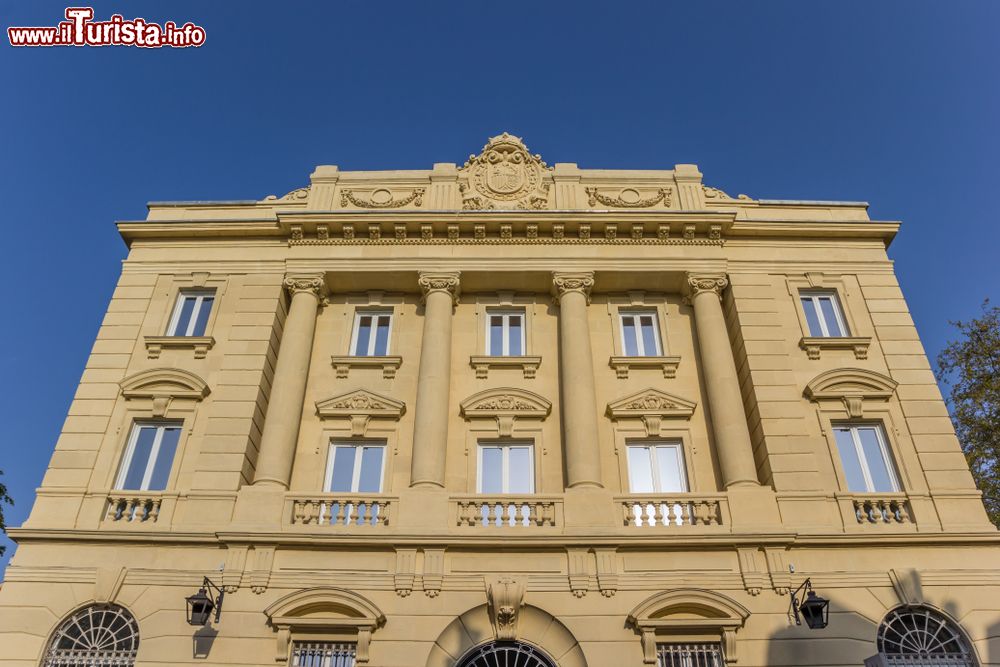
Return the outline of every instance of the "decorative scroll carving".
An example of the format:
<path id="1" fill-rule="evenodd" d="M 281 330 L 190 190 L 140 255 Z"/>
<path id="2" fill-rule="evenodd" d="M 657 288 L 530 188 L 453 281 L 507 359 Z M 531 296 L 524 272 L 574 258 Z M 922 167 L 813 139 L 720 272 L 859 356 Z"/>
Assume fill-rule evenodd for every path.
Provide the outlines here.
<path id="1" fill-rule="evenodd" d="M 348 393 L 327 399 L 316 403 L 317 414 L 322 419 L 342 418 L 351 420 L 352 434 L 356 436 L 363 436 L 368 423 L 373 418 L 389 419 L 398 421 L 405 412 L 405 403 L 376 394 L 363 389 L 359 389 Z"/>
<path id="2" fill-rule="evenodd" d="M 413 203 L 416 207 L 421 207 L 425 190 L 424 188 L 415 188 L 408 196 L 398 199 L 387 189 L 378 189 L 373 191 L 367 200 L 355 195 L 353 190 L 347 189 L 341 190 L 341 207 L 347 207 L 349 203 L 359 208 L 372 209 L 391 209 L 400 208 Z"/>
<path id="3" fill-rule="evenodd" d="M 306 186 L 291 191 L 279 198 L 274 195 L 268 195 L 265 199 L 265 201 L 284 201 L 303 202 L 308 199 L 311 190 L 311 186 Z"/>
<path id="4" fill-rule="evenodd" d="M 526 586 L 524 582 L 505 576 L 487 583 L 488 608 L 497 641 L 511 641 L 517 639 L 518 633 L 518 623 Z"/>
<path id="5" fill-rule="evenodd" d="M 286 276 L 283 282 L 283 285 L 293 297 L 300 292 L 309 292 L 318 298 L 322 298 L 325 294 L 325 282 L 322 276 L 315 275 L 309 276 Z"/>
<path id="6" fill-rule="evenodd" d="M 498 388 L 480 392 L 468 398 L 460 404 L 461 415 L 467 419 L 475 417 L 492 417 L 509 415 L 518 417 L 543 418 L 547 416 L 551 409 L 551 403 L 541 396 L 525 390 L 512 388 Z"/>
<path id="7" fill-rule="evenodd" d="M 745 201 L 753 201 L 748 195 L 740 194 L 735 198 L 732 197 L 720 189 L 703 185 L 702 187 L 704 195 L 707 200 L 723 200 L 734 201 L 738 200 Z"/>
<path id="8" fill-rule="evenodd" d="M 572 292 L 581 292 L 587 299 L 588 305 L 590 302 L 590 295 L 594 282 L 593 272 L 579 272 L 571 273 L 553 272 L 553 289 L 557 298 L 560 299 L 566 294 Z"/>
<path id="9" fill-rule="evenodd" d="M 659 188 L 654 196 L 643 198 L 636 190 L 629 188 L 622 190 L 617 196 L 613 197 L 600 193 L 596 187 L 589 187 L 585 189 L 588 196 L 588 203 L 592 208 L 599 203 L 614 208 L 648 208 L 654 206 L 662 201 L 665 208 L 671 206 L 672 191 L 671 187 Z"/>
<path id="10" fill-rule="evenodd" d="M 729 282 L 727 276 L 723 274 L 692 274 L 687 274 L 684 286 L 684 297 L 685 303 L 690 304 L 694 298 L 705 292 L 714 292 L 721 300 L 721 293 L 728 286 Z"/>
<path id="11" fill-rule="evenodd" d="M 457 303 L 460 291 L 460 272 L 444 272 L 440 273 L 432 272 L 420 272 L 418 279 L 418 284 L 422 290 L 424 299 L 433 292 L 446 292 L 451 295 L 454 302 Z"/>
<path id="12" fill-rule="evenodd" d="M 657 389 L 650 388 L 607 404 L 606 415 L 614 421 L 625 419 L 641 419 L 646 425 L 651 437 L 659 434 L 659 427 L 661 419 L 672 418 L 689 419 L 693 414 L 697 404 Z"/>
<path id="13" fill-rule="evenodd" d="M 470 155 L 469 160 L 463 165 L 461 177 L 466 179 L 459 185 L 463 198 L 463 210 L 481 210 L 495 208 L 514 208 L 532 210 L 548 208 L 548 183 L 543 183 L 542 174 L 549 168 L 538 155 L 532 155 L 521 139 L 505 132 L 499 136 L 490 138 L 479 155 Z"/>

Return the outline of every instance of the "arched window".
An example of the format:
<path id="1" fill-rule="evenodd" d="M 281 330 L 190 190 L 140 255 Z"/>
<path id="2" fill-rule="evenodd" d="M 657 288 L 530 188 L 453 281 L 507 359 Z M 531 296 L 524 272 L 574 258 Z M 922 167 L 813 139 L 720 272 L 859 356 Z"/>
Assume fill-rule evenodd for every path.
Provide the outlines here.
<path id="1" fill-rule="evenodd" d="M 134 665 L 139 642 L 138 626 L 133 616 L 121 606 L 104 604 L 88 606 L 77 611 L 61 623 L 54 633 L 42 663 L 42 667 L 88 667 L 95 664 L 104 667 L 130 667 Z"/>
<path id="2" fill-rule="evenodd" d="M 891 666 L 897 664 L 960 667 L 976 667 L 970 647 L 958 628 L 940 613 L 925 607 L 902 607 L 889 613 L 878 628 L 877 648 Z"/>
<path id="3" fill-rule="evenodd" d="M 538 649 L 524 642 L 491 642 L 479 646 L 473 649 L 458 663 L 458 667 L 495 667 L 499 665 L 506 667 L 553 667 L 554 663 Z"/>

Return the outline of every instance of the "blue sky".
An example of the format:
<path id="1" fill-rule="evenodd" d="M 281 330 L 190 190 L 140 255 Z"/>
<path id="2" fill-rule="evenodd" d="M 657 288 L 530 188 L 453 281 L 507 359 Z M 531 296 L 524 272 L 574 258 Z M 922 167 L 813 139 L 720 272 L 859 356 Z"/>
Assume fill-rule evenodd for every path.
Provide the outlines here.
<path id="1" fill-rule="evenodd" d="M 9 311 L 0 333 L 0 424 L 0 469 L 17 505 L 6 511 L 10 526 L 25 520 L 126 254 L 113 221 L 143 217 L 148 200 L 261 198 L 303 186 L 315 164 L 339 164 L 343 169 L 428 168 L 434 162 L 460 162 L 503 129 L 519 135 L 548 162 L 576 162 L 586 168 L 668 168 L 677 163 L 697 163 L 711 185 L 753 197 L 870 200 L 872 218 L 903 220 L 904 227 L 889 251 L 926 347 L 934 356 L 953 333 L 947 321 L 974 316 L 984 298 L 998 295 L 996 196 L 1000 150 L 998 82 L 1000 3 L 987 0 L 850 2 L 503 2 L 215 2 L 96 2 L 97 19 L 116 12 L 153 21 L 196 22 L 208 30 L 205 47 L 176 51 L 123 48 L 14 49 L 0 44 L 0 188 L 5 236 L 0 267 Z M 65 4 L 0 0 L 0 25 L 56 25 Z"/>

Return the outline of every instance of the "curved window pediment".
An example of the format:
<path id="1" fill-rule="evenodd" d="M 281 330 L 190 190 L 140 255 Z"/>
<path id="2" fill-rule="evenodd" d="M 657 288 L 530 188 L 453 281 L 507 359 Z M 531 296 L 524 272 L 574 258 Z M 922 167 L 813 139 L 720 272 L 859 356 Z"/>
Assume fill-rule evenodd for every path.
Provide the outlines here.
<path id="1" fill-rule="evenodd" d="M 171 368 L 155 368 L 136 373 L 125 378 L 120 383 L 122 394 L 125 398 L 186 398 L 200 401 L 210 393 L 207 383 L 195 374 L 181 369 Z"/>

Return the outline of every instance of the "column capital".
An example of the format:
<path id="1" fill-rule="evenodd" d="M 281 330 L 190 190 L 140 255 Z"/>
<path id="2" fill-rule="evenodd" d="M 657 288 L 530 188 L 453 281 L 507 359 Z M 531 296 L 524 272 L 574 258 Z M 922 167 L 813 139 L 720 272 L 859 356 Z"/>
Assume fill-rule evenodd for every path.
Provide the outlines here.
<path id="1" fill-rule="evenodd" d="M 694 297 L 706 292 L 712 292 L 721 299 L 721 292 L 728 286 L 729 282 L 728 277 L 723 273 L 686 273 L 683 289 L 684 299 L 685 303 L 690 304 Z"/>
<path id="2" fill-rule="evenodd" d="M 446 292 L 451 296 L 453 303 L 457 303 L 460 292 L 460 272 L 427 272 L 421 271 L 418 275 L 418 283 L 423 293 L 424 301 L 432 292 Z"/>
<path id="3" fill-rule="evenodd" d="M 591 270 L 582 272 L 552 272 L 553 288 L 553 293 L 558 301 L 567 293 L 576 292 L 582 293 L 586 297 L 588 305 L 590 302 L 590 296 L 591 290 L 594 285 L 594 274 Z"/>
<path id="4" fill-rule="evenodd" d="M 284 288 L 288 290 L 290 295 L 294 297 L 297 293 L 306 292 L 312 293 L 318 299 L 322 299 L 326 294 L 326 286 L 323 274 L 287 274 L 283 281 Z"/>

